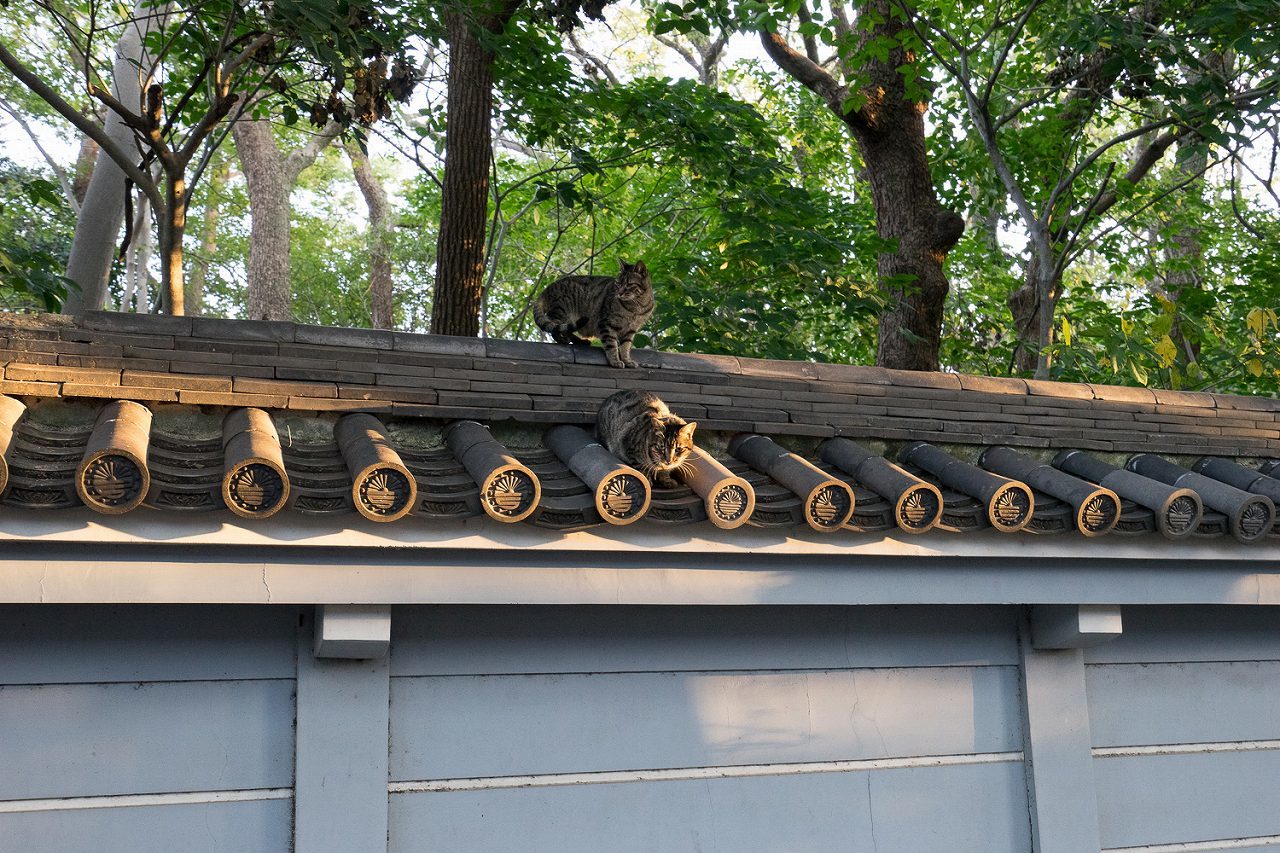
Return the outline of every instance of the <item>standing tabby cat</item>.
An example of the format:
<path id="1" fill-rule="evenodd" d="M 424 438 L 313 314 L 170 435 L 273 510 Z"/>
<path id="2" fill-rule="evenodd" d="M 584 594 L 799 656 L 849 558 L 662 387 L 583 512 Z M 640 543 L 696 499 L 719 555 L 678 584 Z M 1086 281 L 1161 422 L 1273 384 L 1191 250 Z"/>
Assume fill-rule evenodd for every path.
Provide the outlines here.
<path id="1" fill-rule="evenodd" d="M 533 308 L 535 324 L 558 343 L 587 345 L 585 338 L 598 337 L 603 345 L 609 364 L 615 368 L 638 367 L 630 357 L 632 339 L 653 313 L 654 297 L 650 277 L 643 261 L 632 264 L 623 261 L 618 276 L 567 276 L 554 281 L 538 297 Z"/>
<path id="2" fill-rule="evenodd" d="M 693 433 L 697 422 L 688 422 L 671 412 L 663 401 L 648 391 L 628 390 L 617 392 L 605 400 L 599 411 L 596 428 L 597 439 L 613 454 L 642 472 L 660 487 L 670 488 L 676 485 L 671 473 L 684 465 L 693 447 Z"/>

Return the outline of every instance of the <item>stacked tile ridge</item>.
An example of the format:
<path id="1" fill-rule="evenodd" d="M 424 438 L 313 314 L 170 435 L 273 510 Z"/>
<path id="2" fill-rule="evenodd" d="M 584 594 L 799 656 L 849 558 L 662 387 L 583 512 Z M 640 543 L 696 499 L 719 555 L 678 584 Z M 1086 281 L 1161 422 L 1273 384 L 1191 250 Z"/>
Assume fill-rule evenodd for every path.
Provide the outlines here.
<path id="1" fill-rule="evenodd" d="M 78 319 L 43 315 L 0 315 L 0 394 L 21 397 L 61 397 L 227 407 L 246 406 L 300 412 L 368 412 L 382 416 L 527 422 L 532 424 L 593 423 L 600 402 L 619 388 L 646 388 L 705 430 L 816 437 L 837 436 L 1039 448 L 1062 447 L 1108 452 L 1266 456 L 1280 450 L 1280 399 L 937 373 L 918 373 L 863 366 L 763 360 L 714 355 L 635 350 L 640 370 L 608 368 L 600 349 L 274 322 L 90 312 Z"/>

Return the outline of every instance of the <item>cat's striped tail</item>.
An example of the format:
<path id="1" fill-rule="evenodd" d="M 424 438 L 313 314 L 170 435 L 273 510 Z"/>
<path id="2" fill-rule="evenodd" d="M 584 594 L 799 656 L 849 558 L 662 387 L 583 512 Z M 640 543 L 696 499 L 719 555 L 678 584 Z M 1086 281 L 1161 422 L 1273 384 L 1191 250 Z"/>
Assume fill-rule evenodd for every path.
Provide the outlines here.
<path id="1" fill-rule="evenodd" d="M 540 329 L 556 338 L 557 337 L 567 336 L 583 328 L 587 322 L 587 318 L 583 318 L 574 323 L 555 323 L 548 321 L 536 323 Z"/>
<path id="2" fill-rule="evenodd" d="M 542 330 L 558 341 L 568 336 L 582 328 L 587 324 L 587 317 L 582 317 L 574 322 L 560 322 L 548 316 L 544 309 L 543 300 L 539 299 L 534 306 L 534 322 Z"/>

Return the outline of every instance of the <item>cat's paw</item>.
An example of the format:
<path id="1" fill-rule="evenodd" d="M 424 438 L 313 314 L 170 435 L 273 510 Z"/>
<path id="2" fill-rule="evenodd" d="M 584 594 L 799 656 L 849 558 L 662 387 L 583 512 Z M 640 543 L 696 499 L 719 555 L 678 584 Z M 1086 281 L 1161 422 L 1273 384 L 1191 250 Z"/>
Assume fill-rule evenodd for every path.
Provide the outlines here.
<path id="1" fill-rule="evenodd" d="M 675 480 L 668 472 L 660 472 L 654 475 L 654 484 L 660 488 L 667 489 L 677 488 L 679 484 Z"/>
<path id="2" fill-rule="evenodd" d="M 639 368 L 639 364 L 633 360 L 627 359 L 626 361 L 622 362 L 622 366 L 626 368 Z"/>

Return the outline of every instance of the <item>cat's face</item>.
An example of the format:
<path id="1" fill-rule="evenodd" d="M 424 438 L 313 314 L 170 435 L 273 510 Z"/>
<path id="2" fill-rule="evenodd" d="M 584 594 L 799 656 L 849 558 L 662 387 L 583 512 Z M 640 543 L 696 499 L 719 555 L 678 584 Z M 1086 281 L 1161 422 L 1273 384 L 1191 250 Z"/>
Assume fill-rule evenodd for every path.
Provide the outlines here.
<path id="1" fill-rule="evenodd" d="M 632 265 L 623 260 L 617 282 L 617 291 L 620 298 L 627 300 L 641 297 L 651 289 L 651 280 L 643 260 Z"/>
<path id="2" fill-rule="evenodd" d="M 676 420 L 654 418 L 654 433 L 648 449 L 651 463 L 657 470 L 671 470 L 677 468 L 685 462 L 694 446 L 693 439 L 696 422 L 682 423 Z"/>

